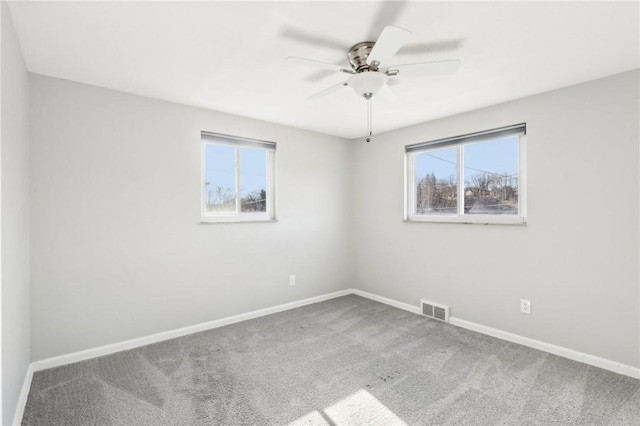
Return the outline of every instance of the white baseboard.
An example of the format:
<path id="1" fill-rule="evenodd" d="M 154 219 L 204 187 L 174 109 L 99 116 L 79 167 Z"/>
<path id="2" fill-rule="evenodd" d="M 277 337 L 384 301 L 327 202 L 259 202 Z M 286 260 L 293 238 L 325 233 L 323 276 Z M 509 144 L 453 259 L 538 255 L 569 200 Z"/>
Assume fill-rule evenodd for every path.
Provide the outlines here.
<path id="1" fill-rule="evenodd" d="M 227 325 L 276 313 L 319 302 L 351 294 L 352 290 L 348 289 L 271 307 L 233 316 L 155 334 L 94 348 L 36 361 L 31 364 L 33 371 L 38 371 L 81 361 L 167 340 L 203 331 L 221 327 Z"/>
<path id="2" fill-rule="evenodd" d="M 543 351 L 566 358 L 635 378 L 640 379 L 640 368 L 627 365 L 592 355 L 555 345 L 483 325 L 464 320 L 456 317 L 449 317 L 449 323 L 456 326 L 508 341 L 526 346 Z M 354 289 L 352 293 L 367 298 L 417 314 L 421 313 L 419 307 L 385 297 L 359 290 Z"/>
<path id="3" fill-rule="evenodd" d="M 454 325 L 504 340 L 530 347 L 569 359 L 587 364 L 635 378 L 640 379 L 640 368 L 635 367 L 599 357 L 541 341 L 479 324 L 454 317 L 450 317 L 449 322 Z"/>
<path id="4" fill-rule="evenodd" d="M 24 380 L 18 400 L 13 419 L 12 426 L 20 426 L 22 422 L 23 415 L 31 385 L 34 371 L 33 364 L 30 364 L 27 369 Z"/>
<path id="5" fill-rule="evenodd" d="M 353 289 L 352 292 L 357 295 L 392 306 L 407 311 L 417 314 L 420 314 L 421 312 L 419 307 L 392 299 L 377 295 L 357 289 Z"/>

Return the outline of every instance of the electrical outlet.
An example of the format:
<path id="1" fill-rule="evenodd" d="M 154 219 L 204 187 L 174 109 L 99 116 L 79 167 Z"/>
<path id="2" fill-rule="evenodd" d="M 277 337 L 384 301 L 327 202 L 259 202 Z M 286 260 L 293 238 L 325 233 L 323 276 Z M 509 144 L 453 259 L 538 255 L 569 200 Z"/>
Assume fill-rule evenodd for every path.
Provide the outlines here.
<path id="1" fill-rule="evenodd" d="M 531 301 L 529 300 L 521 299 L 520 304 L 521 313 L 527 314 L 531 314 Z"/>
<path id="2" fill-rule="evenodd" d="M 295 279 L 295 275 L 290 275 L 289 278 L 289 284 L 290 286 L 294 286 L 296 283 Z"/>

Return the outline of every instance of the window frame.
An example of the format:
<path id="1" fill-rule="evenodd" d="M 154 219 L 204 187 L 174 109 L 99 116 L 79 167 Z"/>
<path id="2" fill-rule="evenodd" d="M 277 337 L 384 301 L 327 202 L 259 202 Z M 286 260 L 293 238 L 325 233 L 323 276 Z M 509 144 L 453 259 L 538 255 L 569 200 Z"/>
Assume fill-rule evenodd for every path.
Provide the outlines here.
<path id="1" fill-rule="evenodd" d="M 516 125 L 473 133 L 444 139 L 405 146 L 404 211 L 404 222 L 419 222 L 481 224 L 526 225 L 526 187 L 526 123 Z M 464 214 L 464 193 L 465 189 L 464 174 L 464 147 L 468 145 L 490 141 L 511 136 L 518 136 L 518 215 L 494 214 Z M 416 191 L 415 158 L 421 153 L 453 148 L 457 151 L 456 177 L 457 181 L 457 208 L 455 214 L 441 215 L 416 214 Z"/>
<path id="2" fill-rule="evenodd" d="M 202 131 L 201 136 L 201 213 L 200 223 L 228 223 L 251 222 L 276 222 L 276 181 L 275 177 L 276 159 L 276 143 L 267 141 Z M 206 203 L 208 198 L 206 172 L 206 149 L 208 145 L 215 145 L 232 146 L 234 150 L 234 175 L 236 192 L 235 197 L 235 213 L 215 213 L 207 212 Z M 241 202 L 242 194 L 240 190 L 241 181 L 240 177 L 241 173 L 239 154 L 241 148 L 263 149 L 266 154 L 266 165 L 265 169 L 266 179 L 266 212 L 241 212 Z"/>

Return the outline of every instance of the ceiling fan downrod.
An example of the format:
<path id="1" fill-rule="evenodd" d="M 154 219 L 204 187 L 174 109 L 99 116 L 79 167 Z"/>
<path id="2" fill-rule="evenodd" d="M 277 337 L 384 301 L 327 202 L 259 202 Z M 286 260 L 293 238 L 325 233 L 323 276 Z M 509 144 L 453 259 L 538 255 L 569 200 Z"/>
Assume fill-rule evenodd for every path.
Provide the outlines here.
<path id="1" fill-rule="evenodd" d="M 365 93 L 363 96 L 365 99 L 367 103 L 367 129 L 368 137 L 366 138 L 366 142 L 369 143 L 370 141 L 370 136 L 372 136 L 372 101 L 371 101 L 373 94 L 371 93 Z"/>

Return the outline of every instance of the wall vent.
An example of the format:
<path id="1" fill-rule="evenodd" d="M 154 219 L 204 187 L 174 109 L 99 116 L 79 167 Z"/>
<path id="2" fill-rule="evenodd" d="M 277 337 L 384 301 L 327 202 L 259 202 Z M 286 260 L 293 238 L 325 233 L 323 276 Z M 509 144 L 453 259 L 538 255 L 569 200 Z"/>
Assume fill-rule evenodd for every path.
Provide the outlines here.
<path id="1" fill-rule="evenodd" d="M 422 314 L 425 316 L 436 319 L 441 321 L 448 322 L 449 320 L 449 307 L 445 305 L 438 304 L 427 300 L 422 299 L 421 302 Z"/>

